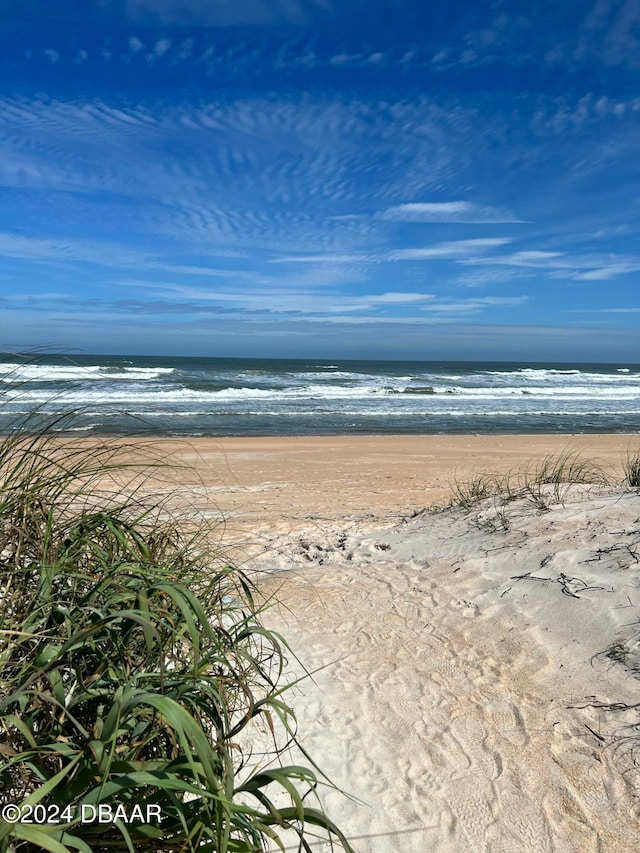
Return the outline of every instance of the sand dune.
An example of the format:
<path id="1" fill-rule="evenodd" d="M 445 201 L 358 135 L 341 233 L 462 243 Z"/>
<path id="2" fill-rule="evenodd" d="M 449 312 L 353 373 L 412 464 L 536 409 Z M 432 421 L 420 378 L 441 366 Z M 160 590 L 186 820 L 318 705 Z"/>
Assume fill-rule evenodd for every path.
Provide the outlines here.
<path id="1" fill-rule="evenodd" d="M 541 512 L 524 497 L 507 505 L 505 518 L 491 498 L 469 513 L 459 509 L 423 514 L 404 523 L 381 527 L 329 522 L 271 536 L 271 552 L 260 557 L 258 566 L 271 572 L 263 588 L 276 591 L 286 607 L 270 611 L 267 623 L 282 630 L 309 669 L 330 665 L 295 691 L 302 741 L 338 785 L 364 802 L 360 805 L 332 791 L 324 796 L 331 816 L 346 829 L 358 853 L 414 853 L 460 851 L 588 853 L 638 850 L 639 782 L 626 727 L 639 720 L 637 710 L 606 711 L 598 705 L 639 702 L 640 495 L 611 487 L 573 486 L 548 512 Z"/>

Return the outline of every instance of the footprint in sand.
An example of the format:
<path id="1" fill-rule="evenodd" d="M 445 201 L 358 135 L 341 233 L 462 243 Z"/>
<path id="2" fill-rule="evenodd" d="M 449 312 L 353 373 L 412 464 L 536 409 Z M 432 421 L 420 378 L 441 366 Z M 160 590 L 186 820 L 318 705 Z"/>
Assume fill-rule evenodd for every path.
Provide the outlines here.
<path id="1" fill-rule="evenodd" d="M 459 696 L 470 692 L 474 687 L 474 682 L 468 670 L 457 656 L 453 657 L 445 657 L 441 656 L 432 658 L 429 662 L 430 675 L 433 682 L 448 695 Z"/>
<path id="2" fill-rule="evenodd" d="M 490 780 L 497 779 L 501 771 L 498 760 L 494 757 L 485 745 L 486 737 L 486 732 L 481 721 L 474 717 L 464 716 L 453 719 L 451 723 L 451 733 L 459 744 L 462 751 L 469 763 L 469 771 L 479 774 Z"/>
<path id="3" fill-rule="evenodd" d="M 496 823 L 492 829 L 497 837 L 488 844 L 491 853 L 555 853 L 550 838 L 549 825 L 541 804 L 515 788 L 501 792 L 498 801 L 498 812 L 496 818 Z"/>
<path id="4" fill-rule="evenodd" d="M 568 794 L 571 794 L 587 815 L 595 821 L 600 820 L 606 823 L 605 816 L 612 814 L 614 805 L 609 796 L 604 781 L 601 761 L 595 757 L 572 751 L 560 752 L 554 747 L 554 761 L 563 772 Z"/>
<path id="5" fill-rule="evenodd" d="M 426 753 L 426 763 L 419 775 L 415 767 L 411 770 L 417 782 L 415 796 L 427 799 L 437 797 L 454 820 L 452 841 L 456 844 L 456 850 L 486 852 L 487 831 L 494 821 L 493 809 L 497 798 L 491 779 L 498 775 L 497 765 L 484 748 L 485 733 L 481 723 L 473 718 L 459 717 L 449 725 L 448 716 L 441 714 L 428 721 L 424 720 L 415 727 L 415 732 Z"/>
<path id="6" fill-rule="evenodd" d="M 529 741 L 525 724 L 522 716 L 516 704 L 509 699 L 496 699 L 489 702 L 488 708 L 498 735 L 505 738 L 508 742 L 517 747 L 524 747 Z"/>
<path id="7" fill-rule="evenodd" d="M 432 637 L 422 637 L 419 646 L 413 654 L 419 660 L 430 674 L 431 679 L 445 691 L 458 695 L 462 692 L 468 692 L 472 683 L 470 676 L 469 668 L 466 664 L 454 650 L 449 643 Z"/>
<path id="8" fill-rule="evenodd" d="M 486 779 L 475 774 L 469 774 L 456 780 L 453 793 L 449 800 L 451 810 L 457 822 L 466 836 L 468 843 L 464 845 L 460 844 L 459 849 L 467 851 L 487 851 L 487 833 L 494 820 L 492 805 L 495 801 L 495 795 L 492 784 Z"/>
<path id="9" fill-rule="evenodd" d="M 466 618 L 474 618 L 480 615 L 480 609 L 478 605 L 467 600 L 451 599 L 451 605 L 461 612 L 462 616 Z"/>

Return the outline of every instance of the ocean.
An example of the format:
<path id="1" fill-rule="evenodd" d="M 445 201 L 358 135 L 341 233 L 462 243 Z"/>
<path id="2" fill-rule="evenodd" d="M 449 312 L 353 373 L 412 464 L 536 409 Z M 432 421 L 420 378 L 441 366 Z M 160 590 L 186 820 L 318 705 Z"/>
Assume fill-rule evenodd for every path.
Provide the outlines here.
<path id="1" fill-rule="evenodd" d="M 46 420 L 68 412 L 74 413 L 53 426 L 63 432 L 126 435 L 140 434 L 181 436 L 383 434 L 640 432 L 640 364 L 582 364 L 402 361 L 371 361 L 193 358 L 79 355 L 45 355 L 32 360 L 6 355 L 0 357 L 0 433 L 11 431 L 35 411 Z"/>

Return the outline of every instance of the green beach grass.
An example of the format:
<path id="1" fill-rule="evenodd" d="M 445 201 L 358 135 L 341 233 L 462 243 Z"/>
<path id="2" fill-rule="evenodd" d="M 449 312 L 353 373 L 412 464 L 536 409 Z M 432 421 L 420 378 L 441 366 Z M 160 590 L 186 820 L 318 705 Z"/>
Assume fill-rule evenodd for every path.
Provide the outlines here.
<path id="1" fill-rule="evenodd" d="M 202 535 L 169 515 L 161 505 L 148 505 L 134 489 L 103 490 L 105 479 L 118 483 L 135 465 L 123 462 L 122 447 L 56 441 L 52 423 L 33 430 L 34 419 L 0 441 L 0 806 L 0 851 L 20 853 L 83 851 L 210 851 L 232 853 L 281 849 L 293 838 L 299 851 L 310 851 L 310 840 L 322 837 L 331 849 L 351 850 L 345 837 L 323 812 L 317 795 L 320 784 L 329 784 L 310 758 L 305 766 L 282 766 L 283 752 L 296 739 L 295 716 L 281 681 L 286 656 L 291 653 L 284 638 L 264 628 L 252 581 L 248 574 L 224 562 Z M 268 755 L 251 756 L 241 745 L 252 742 L 253 732 L 265 734 L 271 745 Z M 100 813 L 113 816 L 113 821 L 82 820 Z M 23 810 L 18 821 L 9 804 L 18 804 Z"/>
<path id="2" fill-rule="evenodd" d="M 448 506 L 457 506 L 469 511 L 488 498 L 497 499 L 503 505 L 524 497 L 541 511 L 548 510 L 552 504 L 562 504 L 568 488 L 574 485 L 607 485 L 610 480 L 599 463 L 582 457 L 578 452 L 568 449 L 556 454 L 550 455 L 520 471 L 512 471 L 504 476 L 477 474 L 467 480 L 454 479 L 451 485 L 452 495 Z M 624 464 L 626 485 L 634 486 L 634 478 L 640 462 L 640 456 L 628 456 Z"/>
<path id="3" fill-rule="evenodd" d="M 633 455 L 629 453 L 624 463 L 625 480 L 628 485 L 633 488 L 640 488 L 640 452 Z"/>

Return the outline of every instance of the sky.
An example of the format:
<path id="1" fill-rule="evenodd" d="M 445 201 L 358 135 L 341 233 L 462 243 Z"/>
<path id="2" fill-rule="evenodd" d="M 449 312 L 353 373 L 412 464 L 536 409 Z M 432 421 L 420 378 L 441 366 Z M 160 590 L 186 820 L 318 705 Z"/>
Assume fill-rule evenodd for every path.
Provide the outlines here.
<path id="1" fill-rule="evenodd" d="M 640 361 L 640 241 L 640 0 L 458 0 L 454 3 L 408 0 L 12 0 L 0 0 L 0 349 L 48 348 L 92 353 L 269 357 Z"/>

